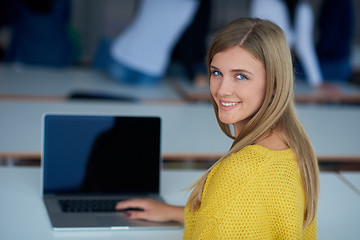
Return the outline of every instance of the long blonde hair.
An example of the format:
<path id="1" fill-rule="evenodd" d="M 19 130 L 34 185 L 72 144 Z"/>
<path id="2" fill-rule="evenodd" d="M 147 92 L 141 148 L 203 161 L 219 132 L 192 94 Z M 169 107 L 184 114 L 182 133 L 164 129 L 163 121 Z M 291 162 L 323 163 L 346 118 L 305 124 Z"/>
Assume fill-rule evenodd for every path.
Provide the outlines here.
<path id="1" fill-rule="evenodd" d="M 193 190 L 189 199 L 192 211 L 196 211 L 200 207 L 203 191 L 207 177 L 213 167 L 231 154 L 236 152 L 248 145 L 254 144 L 263 136 L 276 127 L 280 128 L 284 135 L 283 137 L 287 144 L 295 153 L 302 178 L 305 197 L 304 228 L 310 225 L 315 218 L 318 204 L 319 188 L 319 171 L 316 157 L 310 141 L 296 115 L 293 98 L 293 84 L 294 78 L 291 54 L 284 34 L 280 27 L 269 21 L 258 19 L 242 18 L 234 21 L 227 26 L 215 36 L 208 50 L 207 61 L 208 70 L 214 55 L 231 47 L 238 46 L 248 51 L 264 64 L 266 71 L 266 76 L 267 82 L 264 102 L 258 111 L 241 131 L 238 136 L 233 136 L 230 125 L 222 123 L 219 119 L 218 112 L 218 107 L 212 97 L 212 102 L 219 126 L 226 135 L 234 140 L 230 150 L 220 159 L 199 179 L 192 186 Z"/>

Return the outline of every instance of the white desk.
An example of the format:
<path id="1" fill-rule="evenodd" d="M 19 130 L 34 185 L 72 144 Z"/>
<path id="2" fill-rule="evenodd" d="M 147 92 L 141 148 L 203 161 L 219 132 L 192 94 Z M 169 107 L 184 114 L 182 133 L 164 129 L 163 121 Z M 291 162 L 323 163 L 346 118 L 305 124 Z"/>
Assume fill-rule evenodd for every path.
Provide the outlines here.
<path id="1" fill-rule="evenodd" d="M 360 196 L 353 191 L 346 183 L 344 183 L 337 173 L 329 172 L 322 172 L 320 175 L 320 202 L 318 212 L 318 240 L 326 240 L 351 239 L 355 240 L 360 238 L 360 230 L 359 226 L 360 220 Z"/>
<path id="2" fill-rule="evenodd" d="M 86 101 L 78 102 L 73 101 L 61 103 L 34 103 L 12 102 L 0 101 L 0 157 L 23 157 L 30 156 L 39 157 L 41 149 L 41 124 L 42 114 L 46 112 L 82 113 L 99 114 L 139 115 L 158 116 L 162 117 L 162 135 L 161 148 L 163 155 L 168 158 L 192 158 L 217 157 L 225 153 L 231 144 L 231 140 L 222 133 L 215 119 L 211 104 L 197 104 L 193 105 L 181 104 L 166 104 L 162 105 L 144 104 L 134 104 L 110 102 L 90 102 Z"/>
<path id="3" fill-rule="evenodd" d="M 345 172 L 343 171 L 338 174 L 340 174 L 340 178 L 351 188 L 352 188 L 354 192 L 360 196 L 360 172 Z"/>
<path id="4" fill-rule="evenodd" d="M 54 232 L 51 228 L 49 220 L 40 196 L 40 168 L 24 168 L 12 167 L 8 168 L 0 167 L 0 210 L 1 214 L 0 221 L 0 239 L 37 239 L 35 240 L 68 239 L 76 240 L 83 239 L 119 239 L 123 240 L 132 239 L 172 239 L 170 240 L 182 239 L 183 230 L 149 231 L 91 231 L 69 232 Z M 318 215 L 318 240 L 336 240 L 341 239 L 352 240 L 359 239 L 360 233 L 359 223 L 360 221 L 360 197 L 344 184 L 335 173 L 321 173 L 320 177 L 321 183 L 321 194 L 320 205 Z M 163 170 L 162 175 L 161 192 L 167 202 L 178 205 L 182 205 L 186 203 L 188 193 L 181 191 L 201 175 L 204 171 L 174 170 Z"/>
<path id="5" fill-rule="evenodd" d="M 137 239 L 141 240 L 146 239 L 174 239 L 182 239 L 183 230 L 149 231 L 91 231 L 69 232 L 56 232 L 52 230 L 46 211 L 40 196 L 40 168 L 0 168 L 0 210 L 1 214 L 0 221 L 0 239 L 7 240 L 30 239 L 39 240 L 62 239 L 71 239 L 75 240 L 84 239 L 112 239 L 116 240 Z M 185 205 L 188 196 L 187 192 L 182 191 L 185 187 L 189 185 L 204 172 L 202 171 L 189 171 L 185 172 L 168 170 L 163 172 L 161 178 L 163 180 L 161 186 L 161 193 L 167 202 L 178 205 Z"/>
<path id="6" fill-rule="evenodd" d="M 340 106 L 312 105 L 298 105 L 297 108 L 299 118 L 305 129 L 312 143 L 316 153 L 320 161 L 325 159 L 328 161 L 334 160 L 355 161 L 359 162 L 360 158 L 360 146 L 358 141 L 360 134 L 360 108 L 355 106 L 351 107 Z"/>
<path id="7" fill-rule="evenodd" d="M 149 87 L 139 87 L 118 83 L 108 76 L 100 72 L 91 69 L 71 68 L 65 68 L 61 69 L 40 67 L 27 67 L 17 68 L 7 65 L 0 65 L 0 99 L 44 100 L 45 101 L 61 101 L 66 100 L 69 95 L 77 91 L 81 91 L 87 93 L 95 93 L 108 94 L 112 96 L 124 96 L 134 98 L 141 100 L 180 100 L 179 95 L 175 93 L 166 81 L 161 81 L 158 85 Z"/>
<path id="8" fill-rule="evenodd" d="M 108 102 L 64 102 L 60 103 L 16 102 L 0 101 L 0 157 L 26 157 L 30 156 L 39 157 L 41 146 L 41 117 L 43 113 L 50 112 L 119 114 L 124 115 L 159 115 L 162 119 L 162 152 L 164 157 L 169 158 L 216 159 L 225 153 L 231 145 L 231 140 L 223 134 L 217 124 L 211 104 L 204 103 L 200 104 L 166 104 L 162 105 L 146 104 L 132 104 Z M 311 140 L 320 161 L 360 161 L 360 148 L 358 142 L 360 134 L 360 109 L 355 107 L 319 106 L 306 105 L 297 107 L 298 114 Z"/>

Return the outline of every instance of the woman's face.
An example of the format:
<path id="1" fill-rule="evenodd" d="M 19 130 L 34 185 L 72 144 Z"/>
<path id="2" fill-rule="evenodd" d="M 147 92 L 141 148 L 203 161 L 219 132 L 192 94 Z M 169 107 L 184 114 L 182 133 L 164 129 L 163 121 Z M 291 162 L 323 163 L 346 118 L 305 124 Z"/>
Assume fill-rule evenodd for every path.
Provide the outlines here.
<path id="1" fill-rule="evenodd" d="M 236 136 L 249 120 L 260 108 L 264 100 L 266 84 L 266 72 L 263 64 L 247 51 L 238 46 L 234 46 L 216 54 L 213 58 L 210 67 L 210 91 L 218 107 L 218 113 L 220 121 L 226 124 L 234 124 L 234 127 Z"/>

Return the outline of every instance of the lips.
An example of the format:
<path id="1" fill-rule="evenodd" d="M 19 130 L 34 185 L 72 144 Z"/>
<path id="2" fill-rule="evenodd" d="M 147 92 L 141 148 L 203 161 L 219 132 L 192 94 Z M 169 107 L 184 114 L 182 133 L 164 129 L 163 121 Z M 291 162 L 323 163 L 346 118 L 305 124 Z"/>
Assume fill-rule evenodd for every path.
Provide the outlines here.
<path id="1" fill-rule="evenodd" d="M 221 101 L 220 99 L 219 103 L 220 101 L 220 107 L 225 110 L 229 110 L 233 108 L 239 104 L 240 103 L 242 102 L 232 101 Z"/>

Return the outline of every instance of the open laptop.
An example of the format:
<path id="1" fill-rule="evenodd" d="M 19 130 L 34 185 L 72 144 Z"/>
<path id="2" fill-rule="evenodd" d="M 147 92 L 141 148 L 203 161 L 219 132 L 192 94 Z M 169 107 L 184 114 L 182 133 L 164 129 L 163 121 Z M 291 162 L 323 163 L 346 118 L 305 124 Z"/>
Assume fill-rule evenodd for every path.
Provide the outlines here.
<path id="1" fill-rule="evenodd" d="M 115 202 L 131 198 L 141 198 L 150 197 L 161 201 L 159 193 L 160 181 L 160 147 L 161 119 L 157 117 L 85 115 L 44 114 L 42 122 L 42 195 L 52 226 L 54 230 L 107 229 L 113 229 L 117 230 L 126 229 L 178 228 L 182 225 L 174 222 L 158 223 L 140 220 L 130 220 L 125 217 L 123 212 L 114 211 Z"/>

